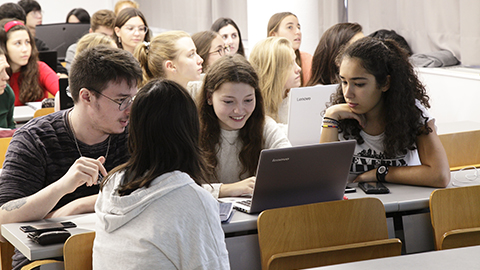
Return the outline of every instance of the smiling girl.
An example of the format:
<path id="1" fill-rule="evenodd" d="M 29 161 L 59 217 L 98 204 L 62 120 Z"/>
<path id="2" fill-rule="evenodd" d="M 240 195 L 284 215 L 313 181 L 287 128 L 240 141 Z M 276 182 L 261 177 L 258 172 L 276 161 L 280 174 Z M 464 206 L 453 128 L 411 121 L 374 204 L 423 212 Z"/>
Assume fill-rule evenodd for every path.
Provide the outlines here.
<path id="1" fill-rule="evenodd" d="M 377 181 L 437 187 L 446 187 L 450 180 L 449 166 L 445 151 L 435 130 L 434 119 L 426 109 L 429 105 L 425 89 L 416 76 L 407 56 L 393 40 L 382 41 L 372 38 L 363 38 L 350 45 L 338 56 L 340 85 L 333 100 L 333 105 L 326 109 L 320 142 L 354 139 L 358 142 L 352 162 L 350 180 L 357 182 Z"/>
<path id="2" fill-rule="evenodd" d="M 45 98 L 49 97 L 49 93 L 54 96 L 58 91 L 59 87 L 57 74 L 46 64 L 38 60 L 38 52 L 36 48 L 34 40 L 28 29 L 22 22 L 10 19 L 5 19 L 0 21 L 0 45 L 6 53 L 7 61 L 10 66 L 7 70 L 10 76 L 10 85 L 15 94 L 15 106 L 23 105 L 27 102 L 40 101 Z"/>
<path id="3" fill-rule="evenodd" d="M 151 37 L 146 20 L 142 12 L 138 9 L 129 7 L 122 10 L 118 14 L 115 22 L 114 35 L 114 39 L 116 39 L 118 48 L 122 48 L 128 51 L 133 54 L 136 46 L 144 41 L 149 42 Z"/>
<path id="4" fill-rule="evenodd" d="M 265 117 L 263 105 L 263 99 L 259 88 L 257 75 L 254 69 L 242 55 L 224 56 L 215 62 L 205 76 L 203 87 L 197 101 L 200 117 L 201 128 L 200 139 L 200 145 L 205 154 L 208 164 L 210 182 L 215 184 L 203 186 L 216 197 L 239 196 L 252 193 L 255 180 L 255 174 L 260 152 L 263 149 L 290 147 L 290 143 L 284 134 L 270 117 Z"/>
<path id="5" fill-rule="evenodd" d="M 259 76 L 259 85 L 265 101 L 265 107 L 266 115 L 270 116 L 278 123 L 287 124 L 288 116 L 288 93 L 291 88 L 300 87 L 301 83 L 301 69 L 295 61 L 296 57 L 291 45 L 290 41 L 285 38 L 271 37 L 257 43 L 252 50 L 249 60 Z"/>
<path id="6" fill-rule="evenodd" d="M 291 43 L 296 55 L 296 62 L 298 66 L 302 68 L 301 79 L 301 85 L 305 86 L 310 79 L 311 75 L 312 57 L 309 53 L 299 51 L 302 39 L 302 35 L 301 28 L 299 21 L 296 15 L 290 12 L 282 12 L 272 15 L 268 23 L 267 32 L 268 37 L 274 36 L 287 38 Z"/>

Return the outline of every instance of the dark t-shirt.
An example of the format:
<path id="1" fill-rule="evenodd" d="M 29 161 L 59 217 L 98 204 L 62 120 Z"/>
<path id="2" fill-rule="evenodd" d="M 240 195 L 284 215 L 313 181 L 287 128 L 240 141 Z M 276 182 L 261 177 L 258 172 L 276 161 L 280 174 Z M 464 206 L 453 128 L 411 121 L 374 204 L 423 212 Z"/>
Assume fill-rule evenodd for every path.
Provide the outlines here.
<path id="1" fill-rule="evenodd" d="M 65 175 L 69 168 L 80 156 L 75 144 L 73 135 L 66 119 L 68 111 L 64 110 L 50 114 L 46 116 L 33 119 L 16 131 L 10 143 L 0 177 L 0 205 L 12 200 L 32 195 Z M 111 141 L 108 156 L 104 165 L 107 171 L 127 161 L 129 157 L 127 146 L 127 131 L 121 134 L 111 135 Z M 76 199 L 99 193 L 99 189 L 97 185 L 90 187 L 82 185 L 73 192 L 64 196 L 53 209 L 55 210 Z M 78 141 L 81 154 L 86 157 L 96 158 L 106 155 L 109 138 L 100 143 L 93 145 L 88 145 Z M 14 265 L 18 267 L 28 261 L 17 251 L 14 257 Z"/>

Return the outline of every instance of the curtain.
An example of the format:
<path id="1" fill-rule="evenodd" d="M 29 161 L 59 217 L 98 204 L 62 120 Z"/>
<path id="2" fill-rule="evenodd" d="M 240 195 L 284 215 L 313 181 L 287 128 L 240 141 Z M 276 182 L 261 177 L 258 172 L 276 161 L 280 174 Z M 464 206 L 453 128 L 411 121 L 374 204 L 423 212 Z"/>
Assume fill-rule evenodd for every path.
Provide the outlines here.
<path id="1" fill-rule="evenodd" d="M 441 50 L 449 50 L 465 65 L 480 65 L 480 54 L 477 50 L 480 46 L 480 1 L 476 0 L 349 0 L 348 5 L 348 21 L 361 23 L 366 35 L 380 29 L 393 29 L 407 40 L 414 53 L 423 53 Z"/>

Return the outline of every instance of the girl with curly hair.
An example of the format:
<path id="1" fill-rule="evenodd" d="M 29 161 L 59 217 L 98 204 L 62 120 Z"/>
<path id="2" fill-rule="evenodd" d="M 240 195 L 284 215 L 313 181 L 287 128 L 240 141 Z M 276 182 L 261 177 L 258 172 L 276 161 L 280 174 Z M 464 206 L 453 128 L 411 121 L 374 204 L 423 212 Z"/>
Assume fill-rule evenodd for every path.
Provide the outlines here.
<path id="1" fill-rule="evenodd" d="M 435 130 L 434 119 L 425 108 L 430 108 L 425 89 L 415 74 L 414 70 L 403 50 L 392 40 L 381 41 L 373 38 L 363 38 L 349 46 L 338 56 L 340 86 L 332 100 L 332 105 L 326 109 L 323 122 L 320 142 L 327 142 L 352 139 L 358 141 L 352 162 L 350 180 L 357 182 L 377 181 L 437 187 L 446 187 L 450 180 L 449 166 L 445 151 Z"/>
<path id="2" fill-rule="evenodd" d="M 197 99 L 201 127 L 200 136 L 200 145 L 205 155 L 208 165 L 208 173 L 211 184 L 203 186 L 216 197 L 228 197 L 252 194 L 255 181 L 255 175 L 261 149 L 290 147 L 291 145 L 283 131 L 281 131 L 273 119 L 265 116 L 263 99 L 259 87 L 259 79 L 254 69 L 243 56 L 237 54 L 233 56 L 225 56 L 214 62 L 205 75 L 203 87 Z"/>

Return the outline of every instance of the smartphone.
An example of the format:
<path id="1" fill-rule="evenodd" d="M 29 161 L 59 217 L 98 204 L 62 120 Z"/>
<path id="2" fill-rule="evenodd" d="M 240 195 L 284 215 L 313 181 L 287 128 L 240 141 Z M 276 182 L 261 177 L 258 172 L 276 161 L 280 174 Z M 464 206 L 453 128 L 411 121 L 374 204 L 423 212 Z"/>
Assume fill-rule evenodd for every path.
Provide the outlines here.
<path id="1" fill-rule="evenodd" d="M 66 222 L 50 223 L 46 223 L 33 225 L 21 226 L 20 229 L 21 230 L 26 233 L 31 232 L 42 232 L 59 230 L 68 228 L 72 228 L 76 227 L 76 224 L 72 222 L 68 221 Z"/>
<path id="2" fill-rule="evenodd" d="M 389 189 L 384 185 L 380 182 L 361 182 L 357 185 L 367 194 L 385 194 L 390 193 Z"/>

